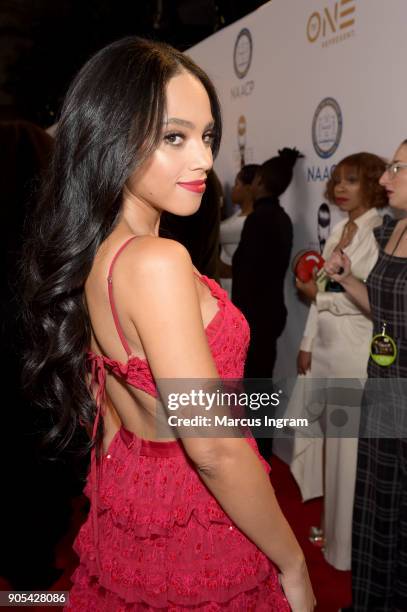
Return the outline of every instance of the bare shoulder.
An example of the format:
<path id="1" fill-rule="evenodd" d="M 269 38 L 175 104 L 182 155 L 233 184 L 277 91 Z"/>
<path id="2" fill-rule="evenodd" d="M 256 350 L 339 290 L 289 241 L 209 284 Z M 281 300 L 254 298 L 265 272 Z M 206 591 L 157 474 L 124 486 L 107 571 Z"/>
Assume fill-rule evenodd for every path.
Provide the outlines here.
<path id="1" fill-rule="evenodd" d="M 124 254 L 122 267 L 126 268 L 128 275 L 132 277 L 132 282 L 143 281 L 147 275 L 150 278 L 162 278 L 168 275 L 174 276 L 188 274 L 193 274 L 193 268 L 190 256 L 186 248 L 180 243 L 174 240 L 165 238 L 149 236 L 145 236 L 138 240 L 133 240 L 128 247 L 123 253 Z"/>
<path id="2" fill-rule="evenodd" d="M 198 291 L 193 265 L 187 250 L 178 242 L 162 238 L 144 237 L 139 240 L 134 240 L 121 263 L 120 282 L 120 303 L 124 304 L 129 317 L 135 326 L 155 380 L 166 378 L 215 378 L 217 374 L 210 352 L 203 324 Z"/>
<path id="3" fill-rule="evenodd" d="M 121 300 L 128 305 L 128 312 L 136 315 L 141 307 L 151 308 L 153 302 L 162 307 L 164 303 L 167 308 L 182 309 L 182 304 L 187 304 L 192 308 L 192 302 L 199 304 L 194 269 L 189 253 L 183 245 L 174 240 L 158 237 L 146 236 L 132 241 L 120 256 L 115 269 L 117 289 L 120 293 Z"/>

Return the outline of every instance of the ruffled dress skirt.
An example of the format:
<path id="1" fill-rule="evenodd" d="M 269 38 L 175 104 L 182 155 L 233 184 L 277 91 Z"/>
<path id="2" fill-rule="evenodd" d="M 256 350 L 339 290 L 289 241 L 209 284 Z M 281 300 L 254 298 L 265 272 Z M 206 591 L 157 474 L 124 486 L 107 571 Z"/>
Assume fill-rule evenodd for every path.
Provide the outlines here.
<path id="1" fill-rule="evenodd" d="M 108 453 L 99 459 L 97 484 L 90 473 L 84 493 L 96 504 L 97 536 L 91 510 L 73 545 L 81 561 L 72 578 L 73 584 L 66 610 L 77 612 L 179 611 L 288 612 L 290 608 L 280 586 L 275 566 L 231 521 L 205 486 L 184 451 L 181 442 L 153 442 L 142 440 L 122 428 L 117 433 L 110 446 Z M 249 439 L 249 443 L 258 454 L 255 442 Z"/>

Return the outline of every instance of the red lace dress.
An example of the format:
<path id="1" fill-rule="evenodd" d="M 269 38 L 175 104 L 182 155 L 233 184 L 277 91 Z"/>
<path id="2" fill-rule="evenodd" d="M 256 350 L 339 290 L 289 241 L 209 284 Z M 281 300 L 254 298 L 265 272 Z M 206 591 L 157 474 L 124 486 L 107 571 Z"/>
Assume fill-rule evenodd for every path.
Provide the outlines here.
<path id="1" fill-rule="evenodd" d="M 167 610 L 172 612 L 190 610 L 210 612 L 221 611 L 267 611 L 286 612 L 290 609 L 280 587 L 276 567 L 232 522 L 206 487 L 186 454 L 181 441 L 165 442 L 143 440 L 122 427 L 114 437 L 106 454 L 97 459 L 94 451 L 85 491 L 91 502 L 91 510 L 76 539 L 74 546 L 81 562 L 72 577 L 73 585 L 66 611 L 112 612 Z M 240 378 L 243 374 L 243 368 L 249 337 L 249 329 L 244 317 L 230 302 L 225 291 L 214 281 L 202 275 L 201 279 L 218 301 L 218 312 L 205 330 L 220 378 Z M 93 353 L 89 354 L 94 379 L 98 384 L 97 404 L 101 407 L 107 369 L 123 381 L 156 397 L 157 390 L 147 361 L 133 356 L 121 329 L 113 299 L 112 274 L 114 263 L 127 241 L 113 259 L 108 277 L 110 302 L 117 329 L 129 357 L 126 364 Z M 246 439 L 268 471 L 268 466 L 259 455 L 254 439 Z"/>

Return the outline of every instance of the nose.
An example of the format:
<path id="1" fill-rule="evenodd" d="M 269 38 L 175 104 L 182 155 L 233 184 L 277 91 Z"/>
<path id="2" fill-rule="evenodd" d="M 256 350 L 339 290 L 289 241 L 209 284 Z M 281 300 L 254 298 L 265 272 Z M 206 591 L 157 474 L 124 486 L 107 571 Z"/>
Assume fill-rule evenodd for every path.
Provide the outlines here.
<path id="1" fill-rule="evenodd" d="M 386 168 L 386 170 L 383 173 L 379 179 L 379 184 L 384 187 L 388 184 L 389 178 L 389 173 Z"/>
<path id="2" fill-rule="evenodd" d="M 207 144 L 200 140 L 201 141 L 192 144 L 190 167 L 191 170 L 204 170 L 202 171 L 207 172 L 212 168 L 213 164 L 213 156 L 211 147 Z"/>

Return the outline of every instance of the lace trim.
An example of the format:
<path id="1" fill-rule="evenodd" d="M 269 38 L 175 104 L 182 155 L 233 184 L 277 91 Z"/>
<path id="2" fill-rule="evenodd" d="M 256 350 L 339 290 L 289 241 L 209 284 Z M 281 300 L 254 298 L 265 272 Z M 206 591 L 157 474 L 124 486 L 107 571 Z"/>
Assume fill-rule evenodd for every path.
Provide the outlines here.
<path id="1" fill-rule="evenodd" d="M 266 557 L 256 549 L 254 553 L 245 555 L 236 553 L 236 559 L 228 559 L 226 552 L 221 562 L 219 558 L 210 561 L 198 562 L 194 560 L 182 567 L 177 566 L 176 552 L 167 556 L 167 563 L 162 563 L 159 554 L 156 562 L 151 558 L 147 564 L 143 558 L 142 552 L 146 541 L 133 542 L 133 547 L 124 549 L 125 556 L 118 551 L 107 552 L 107 546 L 100 551 L 100 571 L 97 566 L 90 539 L 83 539 L 76 549 L 81 555 L 81 562 L 90 576 L 96 577 L 100 586 L 115 593 L 127 602 L 142 602 L 159 607 L 164 607 L 168 601 L 184 605 L 197 605 L 205 601 L 226 602 L 241 593 L 254 589 L 266 580 L 270 580 L 276 593 L 281 592 L 276 569 Z M 114 539 L 118 534 L 113 531 L 112 536 L 106 542 L 110 547 L 114 546 Z"/>

